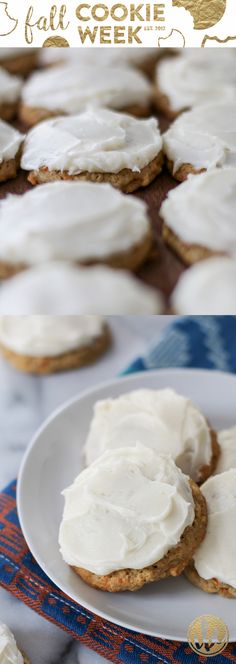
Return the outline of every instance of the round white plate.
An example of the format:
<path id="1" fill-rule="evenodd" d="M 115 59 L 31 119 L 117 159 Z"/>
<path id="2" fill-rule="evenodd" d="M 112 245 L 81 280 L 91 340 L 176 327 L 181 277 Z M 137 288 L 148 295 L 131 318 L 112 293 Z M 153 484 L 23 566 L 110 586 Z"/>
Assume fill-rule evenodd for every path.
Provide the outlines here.
<path id="1" fill-rule="evenodd" d="M 94 404 L 97 399 L 117 396 L 121 393 L 142 387 L 157 388 L 172 387 L 180 393 L 189 397 L 199 406 L 215 428 L 226 428 L 236 424 L 235 402 L 236 398 L 236 376 L 216 372 L 191 370 L 174 370 L 170 369 L 131 375 L 99 386 L 83 394 L 66 404 L 50 417 L 36 434 L 24 458 L 19 476 L 17 502 L 21 526 L 26 540 L 33 555 L 41 567 L 57 586 L 71 598 L 97 614 L 113 622 L 131 629 L 154 636 L 186 642 L 187 628 L 194 618 L 203 614 L 214 614 L 223 619 L 228 626 L 231 641 L 236 640 L 236 602 L 214 595 L 209 595 L 195 588 L 183 577 L 153 583 L 134 593 L 106 593 L 90 588 L 62 561 L 58 546 L 58 531 L 63 508 L 62 489 L 69 485 L 83 467 L 82 449 L 88 430 Z"/>

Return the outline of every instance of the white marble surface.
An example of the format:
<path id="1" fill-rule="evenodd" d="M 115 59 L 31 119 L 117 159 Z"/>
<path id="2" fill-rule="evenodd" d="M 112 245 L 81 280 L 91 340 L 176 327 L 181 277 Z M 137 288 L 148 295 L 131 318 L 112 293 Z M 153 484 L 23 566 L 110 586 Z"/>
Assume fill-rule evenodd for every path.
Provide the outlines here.
<path id="1" fill-rule="evenodd" d="M 113 329 L 114 343 L 110 351 L 94 365 L 80 370 L 42 378 L 29 376 L 18 373 L 9 367 L 4 361 L 0 361 L 0 487 L 4 487 L 9 482 L 16 477 L 25 450 L 35 430 L 56 407 L 85 388 L 116 376 L 123 369 L 138 355 L 143 353 L 150 343 L 158 339 L 162 330 L 170 322 L 171 316 L 109 316 L 109 321 Z M 4 590 L 0 588 L 0 621 L 5 622 L 14 632 L 20 647 L 29 655 L 32 664 L 95 664 L 95 662 L 106 662 L 101 657 L 68 636 L 61 630 L 43 619 Z"/>

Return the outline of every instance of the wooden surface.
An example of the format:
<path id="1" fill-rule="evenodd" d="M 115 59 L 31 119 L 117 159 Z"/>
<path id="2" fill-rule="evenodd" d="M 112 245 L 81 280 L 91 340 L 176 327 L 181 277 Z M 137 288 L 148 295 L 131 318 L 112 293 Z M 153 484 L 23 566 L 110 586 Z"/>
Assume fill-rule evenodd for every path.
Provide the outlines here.
<path id="1" fill-rule="evenodd" d="M 148 203 L 149 212 L 152 224 L 154 237 L 153 249 L 147 262 L 142 266 L 137 275 L 141 280 L 159 289 L 164 293 L 166 300 L 166 306 L 168 311 L 169 297 L 180 275 L 185 268 L 182 263 L 172 251 L 170 251 L 163 241 L 161 235 L 162 223 L 159 214 L 161 204 L 170 189 L 177 185 L 176 181 L 170 176 L 165 166 L 162 172 L 150 186 L 140 190 L 134 194 Z M 9 181 L 0 185 L 0 199 L 4 198 L 8 193 L 14 193 L 21 194 L 33 187 L 27 181 L 27 172 L 20 171 L 18 177 L 14 180 Z M 166 121 L 160 115 L 159 119 L 161 130 L 164 131 L 168 125 Z M 22 131 L 26 129 L 14 121 L 14 125 Z"/>

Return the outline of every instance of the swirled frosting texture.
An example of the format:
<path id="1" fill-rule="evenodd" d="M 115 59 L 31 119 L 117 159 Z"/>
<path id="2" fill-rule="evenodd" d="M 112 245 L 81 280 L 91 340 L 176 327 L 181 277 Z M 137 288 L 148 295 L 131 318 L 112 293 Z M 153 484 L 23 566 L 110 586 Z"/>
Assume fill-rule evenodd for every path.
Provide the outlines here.
<path id="1" fill-rule="evenodd" d="M 50 357 L 57 356 L 93 343 L 93 341 L 102 335 L 104 327 L 104 320 L 99 316 L 34 316 L 0 316 L 0 343 L 11 350 L 21 355 L 33 357 Z"/>
<path id="2" fill-rule="evenodd" d="M 6 71 L 4 68 L 0 67 L 0 104 L 15 103 L 19 98 L 21 93 L 22 85 L 22 81 L 18 76 L 14 76 Z"/>
<path id="3" fill-rule="evenodd" d="M 134 446 L 137 440 L 157 452 L 170 454 L 183 472 L 191 476 L 195 480 L 199 479 L 200 468 L 209 464 L 211 457 L 211 438 L 206 420 L 190 400 L 176 393 L 170 389 L 157 390 L 141 389 L 130 393 L 124 394 L 114 399 L 108 399 L 95 403 L 94 413 L 85 447 L 86 460 L 87 464 L 91 463 L 101 454 L 108 449 Z"/>
<path id="4" fill-rule="evenodd" d="M 235 566 L 236 552 L 236 546 L 235 539 L 233 535 L 236 516 L 236 469 L 231 469 L 208 479 L 201 487 L 202 492 L 207 502 L 208 516 L 208 524 L 205 538 L 200 546 L 194 555 L 194 561 L 195 567 L 198 573 L 203 579 L 208 580 L 214 578 L 221 582 L 236 588 L 236 570 Z"/>
<path id="5" fill-rule="evenodd" d="M 23 104 L 32 108 L 45 108 L 49 110 L 70 114 L 74 114 L 89 106 L 113 108 L 119 110 L 136 104 L 140 106 L 149 104 L 151 97 L 151 86 L 145 76 L 130 67 L 97 67 L 87 64 L 72 63 L 55 68 L 41 71 L 33 74 L 24 87 L 22 98 Z"/>
<path id="6" fill-rule="evenodd" d="M 236 226 L 235 221 L 236 199 L 236 168 L 226 168 L 222 170 L 218 169 L 194 176 L 189 176 L 188 180 L 169 193 L 161 208 L 161 214 L 168 227 L 185 243 L 192 245 L 198 245 L 216 252 L 225 253 L 236 258 Z"/>
<path id="7" fill-rule="evenodd" d="M 226 103 L 222 101 L 216 103 L 196 107 L 177 118 L 164 135 L 164 150 L 169 160 L 173 161 L 175 173 L 183 164 L 191 164 L 196 170 L 205 169 L 209 169 L 231 165 L 236 168 L 236 129 L 235 125 L 236 107 L 236 103 Z"/>
<path id="8" fill-rule="evenodd" d="M 51 260 L 61 260 L 84 261 L 92 259 L 102 259 L 120 252 L 125 252 L 140 244 L 150 231 L 150 226 L 146 206 L 143 202 L 133 197 L 128 197 L 116 190 L 108 184 L 97 184 L 86 182 L 57 182 L 43 185 L 27 192 L 21 196 L 15 195 L 10 195 L 0 202 L 0 259 L 8 263 L 33 264 Z"/>
<path id="9" fill-rule="evenodd" d="M 164 60 L 158 64 L 156 72 L 156 83 L 158 88 L 163 94 L 167 96 L 172 110 L 176 112 L 201 104 L 213 103 L 214 99 L 217 103 L 221 98 L 226 102 L 236 101 L 236 64 L 235 49 L 227 49 L 218 52 L 218 48 L 213 51 L 198 48 L 182 50 L 178 57 Z"/>
<path id="10" fill-rule="evenodd" d="M 127 272 L 119 270 L 113 270 L 104 266 L 97 266 L 89 268 L 79 268 L 58 261 L 43 264 L 29 269 L 13 277 L 2 285 L 0 292 L 0 315 L 47 315 L 116 314 L 150 314 L 161 313 L 163 309 L 163 302 L 160 294 L 139 281 Z"/>
<path id="11" fill-rule="evenodd" d="M 176 313 L 181 315 L 198 314 L 202 315 L 213 314 L 220 315 L 227 314 L 229 315 L 236 314 L 236 292 L 235 288 L 236 278 L 236 263 L 235 259 L 224 257 L 215 257 L 200 262 L 190 268 L 182 274 L 173 292 L 171 301 L 173 309 Z"/>
<path id="12" fill-rule="evenodd" d="M 29 132 L 26 138 L 21 165 L 23 169 L 28 170 L 38 169 L 45 166 L 50 170 L 67 170 L 70 175 L 85 171 L 96 172 L 117 173 L 126 167 L 137 173 L 158 155 L 162 147 L 162 139 L 155 119 L 139 120 L 128 115 L 104 109 L 90 109 L 75 116 L 55 118 L 39 124 Z"/>
<path id="13" fill-rule="evenodd" d="M 21 145 L 24 138 L 22 134 L 5 122 L 0 120 L 0 163 L 7 160 L 13 159 L 16 155 Z"/>
<path id="14" fill-rule="evenodd" d="M 1 664 L 24 664 L 23 658 L 20 652 L 17 647 L 15 639 L 13 635 L 9 629 L 5 624 L 0 623 L 0 660 Z"/>
<path id="15" fill-rule="evenodd" d="M 186 527 L 192 525 L 194 518 L 194 503 L 188 480 L 175 465 L 171 458 L 158 456 L 155 452 L 137 444 L 135 448 L 123 448 L 107 452 L 77 477 L 72 485 L 64 491 L 65 505 L 59 536 L 60 549 L 64 560 L 70 565 L 84 568 L 96 574 L 105 575 L 117 570 L 129 568 L 134 569 L 141 569 L 162 559 L 169 549 L 178 544 Z"/>
<path id="16" fill-rule="evenodd" d="M 236 426 L 232 427 L 232 428 L 218 432 L 218 440 L 220 447 L 220 454 L 214 474 L 215 475 L 226 471 L 236 467 Z"/>
<path id="17" fill-rule="evenodd" d="M 157 47 L 152 48 L 148 47 L 136 48 L 119 48 L 114 47 L 104 48 L 97 47 L 91 48 L 78 47 L 61 49 L 62 48 L 47 48 L 41 49 L 40 58 L 40 62 L 44 65 L 57 65 L 61 63 L 77 63 L 77 65 L 84 65 L 89 64 L 99 66 L 118 66 L 118 67 L 130 65 L 137 66 L 137 67 L 147 62 L 151 59 L 160 57 L 160 51 Z"/>

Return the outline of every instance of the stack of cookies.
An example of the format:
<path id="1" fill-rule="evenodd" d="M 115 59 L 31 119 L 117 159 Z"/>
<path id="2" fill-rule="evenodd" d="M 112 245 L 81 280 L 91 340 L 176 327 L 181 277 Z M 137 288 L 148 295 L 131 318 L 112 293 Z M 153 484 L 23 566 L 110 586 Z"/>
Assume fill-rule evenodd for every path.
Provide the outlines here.
<path id="1" fill-rule="evenodd" d="M 235 429 L 217 433 L 196 406 L 187 398 L 169 389 L 157 390 L 141 389 L 95 403 L 85 448 L 86 467 L 63 493 L 65 504 L 59 534 L 60 551 L 65 562 L 88 584 L 98 589 L 112 592 L 137 590 L 147 583 L 159 581 L 169 576 L 178 576 L 184 571 L 191 582 L 208 592 L 217 592 L 227 597 L 236 597 L 236 574 L 235 553 L 231 537 L 232 523 L 236 513 L 235 483 L 236 479 Z"/>

